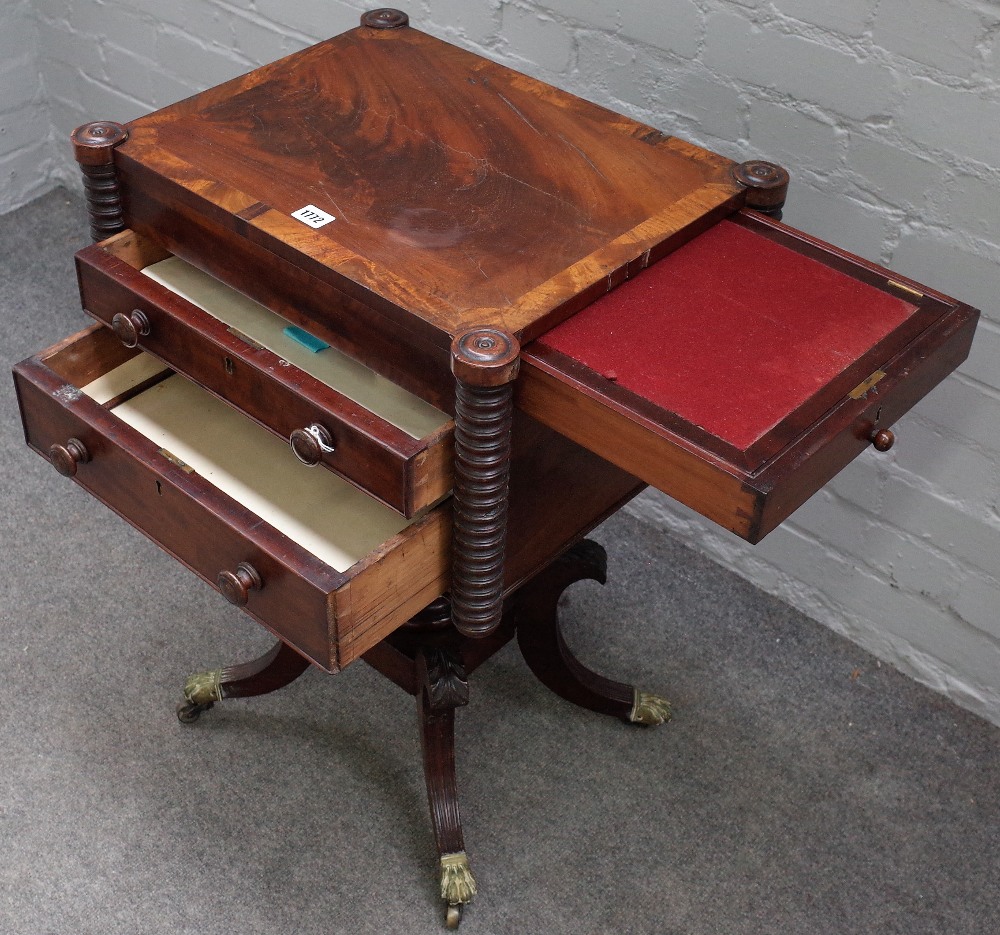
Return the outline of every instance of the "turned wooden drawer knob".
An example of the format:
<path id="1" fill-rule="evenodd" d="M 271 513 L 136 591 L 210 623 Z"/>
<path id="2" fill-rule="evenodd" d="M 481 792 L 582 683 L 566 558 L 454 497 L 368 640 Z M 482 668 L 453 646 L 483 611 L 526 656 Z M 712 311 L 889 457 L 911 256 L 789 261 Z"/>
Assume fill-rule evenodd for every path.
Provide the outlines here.
<path id="1" fill-rule="evenodd" d="M 114 332 L 119 339 L 126 347 L 133 348 L 138 345 L 140 337 L 148 335 L 150 331 L 150 324 L 148 319 L 142 311 L 137 309 L 127 313 L 119 312 L 113 316 L 111 324 Z"/>
<path id="2" fill-rule="evenodd" d="M 59 474 L 68 477 L 76 476 L 78 464 L 90 461 L 90 455 L 81 441 L 76 438 L 70 438 L 65 445 L 54 444 L 49 448 L 48 455 L 50 461 Z"/>
<path id="3" fill-rule="evenodd" d="M 325 427 L 318 423 L 314 423 L 306 427 L 294 430 L 290 435 L 289 442 L 292 450 L 296 457 L 304 464 L 314 466 L 321 462 L 323 455 L 334 451 L 334 441 L 332 435 Z"/>
<path id="4" fill-rule="evenodd" d="M 240 562 L 236 567 L 235 571 L 224 570 L 217 575 L 217 584 L 221 592 L 227 601 L 237 606 L 243 606 L 247 603 L 250 591 L 260 590 L 263 585 L 260 575 L 248 562 Z"/>
<path id="5" fill-rule="evenodd" d="M 882 429 L 873 432 L 870 437 L 870 441 L 875 449 L 880 452 L 886 452 L 891 449 L 895 441 L 895 435 L 890 429 Z"/>

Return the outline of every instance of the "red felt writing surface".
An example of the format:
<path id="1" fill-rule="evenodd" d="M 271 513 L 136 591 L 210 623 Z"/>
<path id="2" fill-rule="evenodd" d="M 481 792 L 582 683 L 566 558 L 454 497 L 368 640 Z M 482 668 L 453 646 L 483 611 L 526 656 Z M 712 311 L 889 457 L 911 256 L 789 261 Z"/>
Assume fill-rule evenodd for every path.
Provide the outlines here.
<path id="1" fill-rule="evenodd" d="M 734 222 L 725 220 L 539 338 L 538 343 L 565 354 L 608 379 L 698 427 L 741 452 L 745 452 L 861 358 L 916 311 L 917 306 Z"/>

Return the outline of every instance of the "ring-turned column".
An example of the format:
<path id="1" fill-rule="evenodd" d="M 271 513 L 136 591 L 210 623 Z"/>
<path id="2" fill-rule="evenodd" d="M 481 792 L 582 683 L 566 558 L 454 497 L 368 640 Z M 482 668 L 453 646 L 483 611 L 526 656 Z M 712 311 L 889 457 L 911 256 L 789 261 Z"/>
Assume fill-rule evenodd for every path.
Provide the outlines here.
<path id="1" fill-rule="evenodd" d="M 95 121 L 79 127 L 71 133 L 74 155 L 82 170 L 92 237 L 96 243 L 125 229 L 120 189 L 113 160 L 113 148 L 127 139 L 128 131 L 123 125 L 109 121 Z"/>
<path id="2" fill-rule="evenodd" d="M 455 436 L 455 480 L 453 502 L 452 585 L 452 619 L 457 629 L 466 636 L 482 638 L 494 630 L 501 621 L 513 409 L 513 382 L 518 374 L 520 346 L 516 338 L 504 331 L 486 326 L 460 333 L 452 343 L 452 370 L 456 380 Z"/>

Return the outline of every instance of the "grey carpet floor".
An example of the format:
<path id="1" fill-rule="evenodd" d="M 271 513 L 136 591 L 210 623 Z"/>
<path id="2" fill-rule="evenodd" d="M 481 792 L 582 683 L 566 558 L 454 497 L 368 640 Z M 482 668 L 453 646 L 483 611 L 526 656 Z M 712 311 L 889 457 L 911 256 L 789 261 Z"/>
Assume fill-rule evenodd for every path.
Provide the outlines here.
<path id="1" fill-rule="evenodd" d="M 717 935 L 812 933 L 1000 933 L 1000 731 L 924 689 L 823 628 L 628 515 L 617 515 L 593 535 L 609 550 L 609 583 L 574 585 L 563 609 L 567 635 L 581 657 L 603 672 L 672 697 L 676 719 L 656 731 L 632 728 L 574 708 L 546 692 L 509 646 L 472 677 L 472 703 L 458 715 L 458 770 L 468 850 L 481 888 L 461 927 L 473 933 L 639 933 Z M 15 935 L 427 933 L 442 931 L 412 700 L 361 663 L 335 678 L 312 671 L 275 696 L 224 703 L 189 727 L 173 717 L 183 679 L 192 670 L 253 657 L 270 642 L 256 625 L 24 447 L 13 394 L 2 395 L 3 638 L 0 653 L 0 934 Z M 0 219 L 0 300 L 5 366 L 82 327 L 70 254 L 86 242 L 83 206 L 61 191 Z"/>

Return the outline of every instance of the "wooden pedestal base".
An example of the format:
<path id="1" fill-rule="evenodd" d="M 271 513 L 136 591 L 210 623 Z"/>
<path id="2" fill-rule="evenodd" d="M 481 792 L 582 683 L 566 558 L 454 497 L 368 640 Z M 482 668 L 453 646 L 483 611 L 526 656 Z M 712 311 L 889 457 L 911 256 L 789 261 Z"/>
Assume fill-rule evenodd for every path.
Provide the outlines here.
<path id="1" fill-rule="evenodd" d="M 468 675 L 516 635 L 524 660 L 539 680 L 559 696 L 579 706 L 633 723 L 655 725 L 670 719 L 670 706 L 664 699 L 603 677 L 586 668 L 569 650 L 559 628 L 557 605 L 562 592 L 574 582 L 587 579 L 606 582 L 606 552 L 597 542 L 582 540 L 517 591 L 506 603 L 500 625 L 489 636 L 479 639 L 462 636 L 452 624 L 450 601 L 441 597 L 363 657 L 374 668 L 415 697 L 432 825 L 440 862 L 440 887 L 448 928 L 458 928 L 464 906 L 477 892 L 464 847 L 455 771 L 454 711 L 469 701 Z M 290 683 L 310 664 L 281 642 L 257 661 L 191 676 L 185 687 L 185 701 L 178 709 L 178 719 L 188 724 L 223 698 L 248 697 L 273 691 Z"/>

